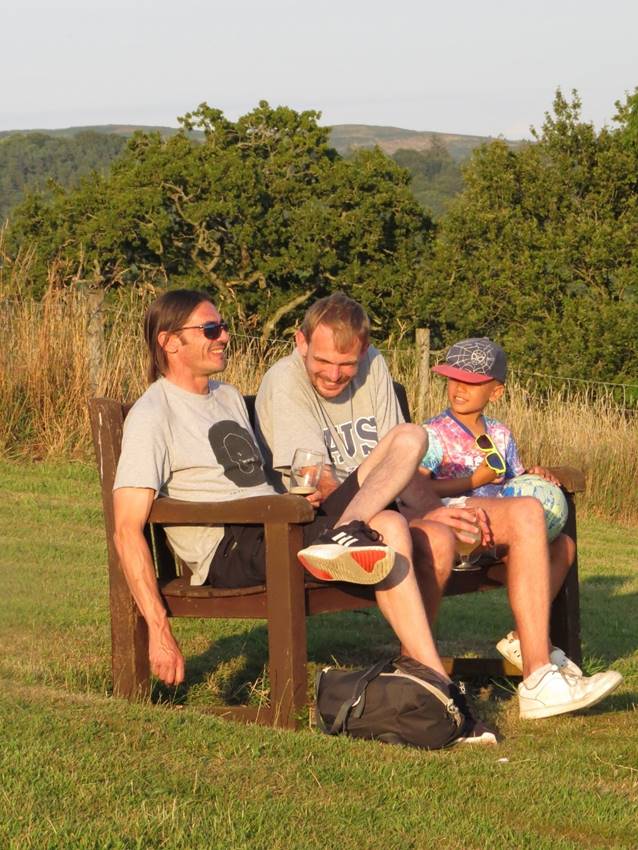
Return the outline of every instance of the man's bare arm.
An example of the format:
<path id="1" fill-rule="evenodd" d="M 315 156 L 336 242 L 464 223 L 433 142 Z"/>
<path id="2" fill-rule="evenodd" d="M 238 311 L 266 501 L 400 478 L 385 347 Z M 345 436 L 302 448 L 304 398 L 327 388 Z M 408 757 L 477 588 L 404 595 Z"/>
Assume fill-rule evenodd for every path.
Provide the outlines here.
<path id="1" fill-rule="evenodd" d="M 160 596 L 151 555 L 143 531 L 154 500 L 154 490 L 145 488 L 121 488 L 114 491 L 115 544 L 129 588 L 142 615 L 147 622 L 149 633 L 149 656 L 152 673 L 169 685 L 178 684 L 184 680 L 184 659 L 171 630 L 167 614 Z"/>

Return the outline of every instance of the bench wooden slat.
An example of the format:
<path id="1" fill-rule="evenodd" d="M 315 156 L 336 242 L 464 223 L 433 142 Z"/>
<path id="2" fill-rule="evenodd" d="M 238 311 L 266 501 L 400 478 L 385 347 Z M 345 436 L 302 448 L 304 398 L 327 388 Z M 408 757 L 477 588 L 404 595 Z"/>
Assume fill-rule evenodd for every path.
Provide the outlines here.
<path id="1" fill-rule="evenodd" d="M 307 500 L 300 496 L 282 494 L 216 502 L 194 502 L 164 497 L 156 499 L 150 512 L 149 521 L 154 523 L 187 525 L 224 524 L 263 524 L 267 522 L 280 522 L 303 523 L 312 521 L 314 517 L 314 510 Z"/>
<path id="2" fill-rule="evenodd" d="M 551 473 L 559 480 L 563 489 L 569 493 L 577 493 L 585 491 L 585 474 L 580 470 L 570 466 L 553 466 L 548 468 Z"/>

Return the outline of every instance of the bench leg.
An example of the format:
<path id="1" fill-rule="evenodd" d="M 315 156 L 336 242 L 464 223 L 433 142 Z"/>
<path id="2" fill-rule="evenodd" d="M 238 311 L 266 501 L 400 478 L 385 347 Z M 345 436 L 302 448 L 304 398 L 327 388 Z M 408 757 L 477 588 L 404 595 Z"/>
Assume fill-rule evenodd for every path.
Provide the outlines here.
<path id="1" fill-rule="evenodd" d="M 150 673 L 148 651 L 148 632 L 146 623 L 139 612 L 120 569 L 119 564 L 110 566 L 110 597 L 113 691 L 114 695 L 131 700 L 148 698 L 150 692 Z"/>
<path id="2" fill-rule="evenodd" d="M 269 670 L 271 693 L 271 721 L 273 726 L 285 728 L 296 728 L 299 712 L 306 702 L 307 676 L 307 658 L 304 572 L 296 557 L 296 553 L 303 547 L 302 527 L 275 523 L 266 525 L 267 571 L 266 575 L 267 595 L 269 658 Z"/>
<path id="3" fill-rule="evenodd" d="M 578 564 L 577 552 L 576 557 L 561 589 L 552 604 L 550 620 L 550 635 L 552 643 L 564 650 L 568 657 L 573 660 L 576 664 L 581 665 L 582 661 L 580 626 L 580 614 Z M 573 494 L 565 493 L 569 508 L 568 519 L 564 530 L 577 544 L 575 507 Z"/>

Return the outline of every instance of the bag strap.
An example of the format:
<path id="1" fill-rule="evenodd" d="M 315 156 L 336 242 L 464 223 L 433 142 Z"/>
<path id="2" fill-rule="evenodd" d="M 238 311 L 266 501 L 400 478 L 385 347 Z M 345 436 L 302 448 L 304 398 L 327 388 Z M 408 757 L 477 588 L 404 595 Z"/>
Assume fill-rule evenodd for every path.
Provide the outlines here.
<path id="1" fill-rule="evenodd" d="M 315 714 L 316 724 L 319 729 L 326 734 L 331 734 L 331 733 L 324 721 L 319 708 L 319 692 L 321 679 L 325 672 L 330 668 L 326 667 L 318 671 L 315 676 Z"/>
<path id="2" fill-rule="evenodd" d="M 328 733 L 328 734 L 335 735 L 346 731 L 346 724 L 351 711 L 354 717 L 360 717 L 364 711 L 365 702 L 363 697 L 368 684 L 380 674 L 391 662 L 385 660 L 381 660 L 371 667 L 364 671 L 355 684 L 352 695 L 349 699 L 343 702 Z M 355 705 L 359 699 L 358 705 Z"/>

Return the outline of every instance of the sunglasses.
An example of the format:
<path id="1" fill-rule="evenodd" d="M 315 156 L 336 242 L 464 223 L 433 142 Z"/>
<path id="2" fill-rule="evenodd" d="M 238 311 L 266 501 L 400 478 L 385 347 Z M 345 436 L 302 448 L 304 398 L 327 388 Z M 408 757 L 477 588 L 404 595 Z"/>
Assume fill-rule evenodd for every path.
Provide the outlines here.
<path id="1" fill-rule="evenodd" d="M 225 321 L 215 322 L 210 321 L 203 324 L 192 326 L 185 326 L 175 329 L 174 333 L 188 329 L 201 329 L 206 339 L 213 341 L 218 339 L 224 331 L 228 331 L 228 325 Z"/>
<path id="2" fill-rule="evenodd" d="M 479 449 L 485 456 L 485 461 L 491 470 L 502 476 L 506 471 L 506 465 L 502 456 L 494 444 L 491 438 L 488 434 L 480 434 L 476 439 L 476 444 Z"/>

